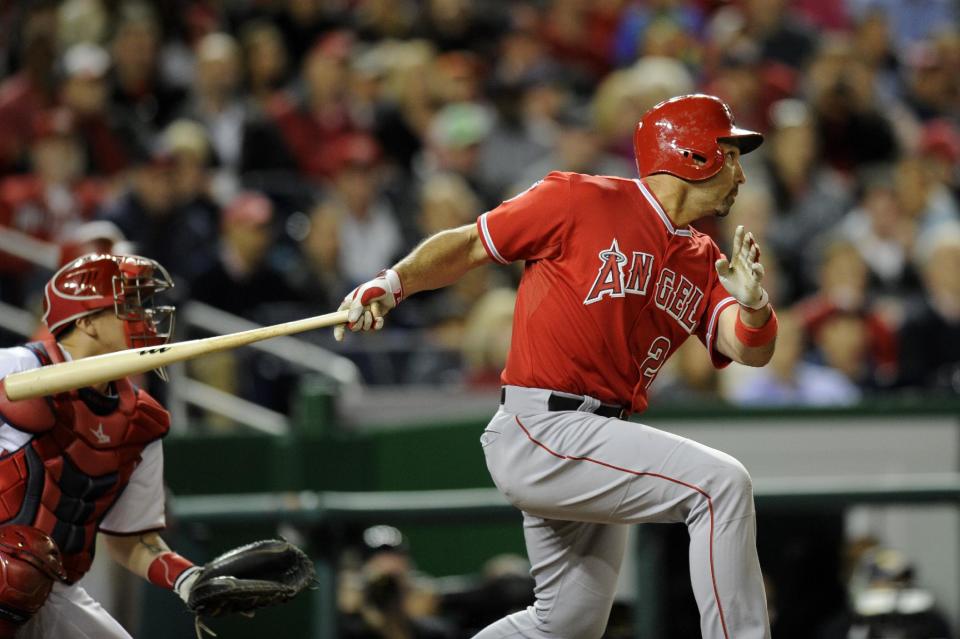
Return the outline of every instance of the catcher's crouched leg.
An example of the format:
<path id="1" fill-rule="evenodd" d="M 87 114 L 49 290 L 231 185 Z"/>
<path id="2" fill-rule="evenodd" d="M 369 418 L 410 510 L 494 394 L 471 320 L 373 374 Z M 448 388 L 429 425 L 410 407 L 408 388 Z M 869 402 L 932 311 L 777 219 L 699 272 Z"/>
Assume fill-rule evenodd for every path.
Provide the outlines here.
<path id="1" fill-rule="evenodd" d="M 198 616 L 218 616 L 231 613 L 248 613 L 260 608 L 286 602 L 314 583 L 315 571 L 313 563 L 302 550 L 283 540 L 262 540 L 228 551 L 205 564 L 194 579 L 185 598 L 189 609 Z"/>
<path id="2" fill-rule="evenodd" d="M 62 564 L 60 552 L 55 543 L 47 534 L 35 528 L 21 525 L 0 526 L 0 639 L 12 639 L 20 627 L 42 607 L 49 595 L 55 580 L 63 581 L 66 577 Z"/>

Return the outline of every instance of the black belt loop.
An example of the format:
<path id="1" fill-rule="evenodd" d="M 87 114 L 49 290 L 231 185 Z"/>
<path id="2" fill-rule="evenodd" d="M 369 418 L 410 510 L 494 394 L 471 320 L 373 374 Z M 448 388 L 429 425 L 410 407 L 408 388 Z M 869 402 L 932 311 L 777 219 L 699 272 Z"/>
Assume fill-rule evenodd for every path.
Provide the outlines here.
<path id="1" fill-rule="evenodd" d="M 572 397 L 561 395 L 557 393 L 551 393 L 548 399 L 547 406 L 547 410 L 552 412 L 563 411 L 578 411 L 583 403 L 583 397 Z M 600 416 L 621 419 L 625 419 L 626 409 L 622 406 L 606 404 L 602 404 L 592 413 Z M 501 386 L 500 401 L 500 405 L 505 404 L 506 398 L 506 388 Z"/>

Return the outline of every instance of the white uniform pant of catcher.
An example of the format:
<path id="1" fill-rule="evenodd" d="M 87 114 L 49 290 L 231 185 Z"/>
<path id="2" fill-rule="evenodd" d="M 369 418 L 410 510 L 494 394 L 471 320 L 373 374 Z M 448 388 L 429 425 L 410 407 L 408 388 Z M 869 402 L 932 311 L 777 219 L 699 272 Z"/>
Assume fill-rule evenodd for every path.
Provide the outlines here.
<path id="1" fill-rule="evenodd" d="M 78 584 L 68 585 L 55 582 L 51 593 L 39 612 L 24 625 L 16 634 L 16 639 L 132 639 L 123 627 L 95 600 Z"/>
<path id="2" fill-rule="evenodd" d="M 500 491 L 524 513 L 525 540 L 535 582 L 535 605 L 498 621 L 481 631 L 474 639 L 515 638 L 585 639 L 600 638 L 606 628 L 626 544 L 628 523 L 683 522 L 688 527 L 691 582 L 701 615 L 701 631 L 704 639 L 770 639 L 763 582 L 756 550 L 756 527 L 751 480 L 744 466 L 731 456 L 695 442 L 647 426 L 593 414 L 600 401 L 587 397 L 578 411 L 547 412 L 548 390 L 507 386 L 505 403 L 491 420 L 481 439 L 489 471 Z"/>

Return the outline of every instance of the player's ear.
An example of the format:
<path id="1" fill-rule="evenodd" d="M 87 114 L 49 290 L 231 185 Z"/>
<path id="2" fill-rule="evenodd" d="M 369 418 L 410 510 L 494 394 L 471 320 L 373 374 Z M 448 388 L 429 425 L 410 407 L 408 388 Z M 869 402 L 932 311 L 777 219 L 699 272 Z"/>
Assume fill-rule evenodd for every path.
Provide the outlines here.
<path id="1" fill-rule="evenodd" d="M 92 314 L 94 315 L 89 315 L 76 319 L 74 325 L 74 329 L 85 334 L 89 337 L 94 338 L 98 337 L 98 333 L 99 333 L 97 324 L 94 320 L 99 314 Z"/>

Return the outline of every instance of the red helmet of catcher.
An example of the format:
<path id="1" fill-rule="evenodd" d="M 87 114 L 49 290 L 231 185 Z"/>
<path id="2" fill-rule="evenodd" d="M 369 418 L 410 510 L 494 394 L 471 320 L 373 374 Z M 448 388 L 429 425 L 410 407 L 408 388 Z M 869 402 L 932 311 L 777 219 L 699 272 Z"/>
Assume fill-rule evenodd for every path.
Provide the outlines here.
<path id="1" fill-rule="evenodd" d="M 154 306 L 154 295 L 171 287 L 174 283 L 166 270 L 156 261 L 141 256 L 100 254 L 88 254 L 73 260 L 64 266 L 49 280 L 44 289 L 43 310 L 43 321 L 52 334 L 58 337 L 71 326 L 76 319 L 112 308 L 117 318 L 123 320 L 128 348 L 162 345 L 168 341 L 173 327 L 174 306 Z"/>
<path id="2" fill-rule="evenodd" d="M 658 104 L 644 114 L 637 126 L 634 137 L 634 145 L 639 175 L 643 177 L 658 173 L 666 173 L 688 181 L 705 180 L 717 174 L 723 166 L 724 154 L 719 143 L 723 141 L 736 145 L 744 155 L 760 146 L 764 137 L 758 132 L 737 128 L 730 108 L 718 97 L 702 94 L 694 94 L 675 97 Z"/>
<path id="3" fill-rule="evenodd" d="M 6 525 L 0 528 L 0 638 L 6 639 L 14 636 L 17 629 L 39 610 L 49 595 L 54 582 L 66 580 L 59 549 L 53 540 L 45 533 L 35 528 L 22 525 Z"/>

